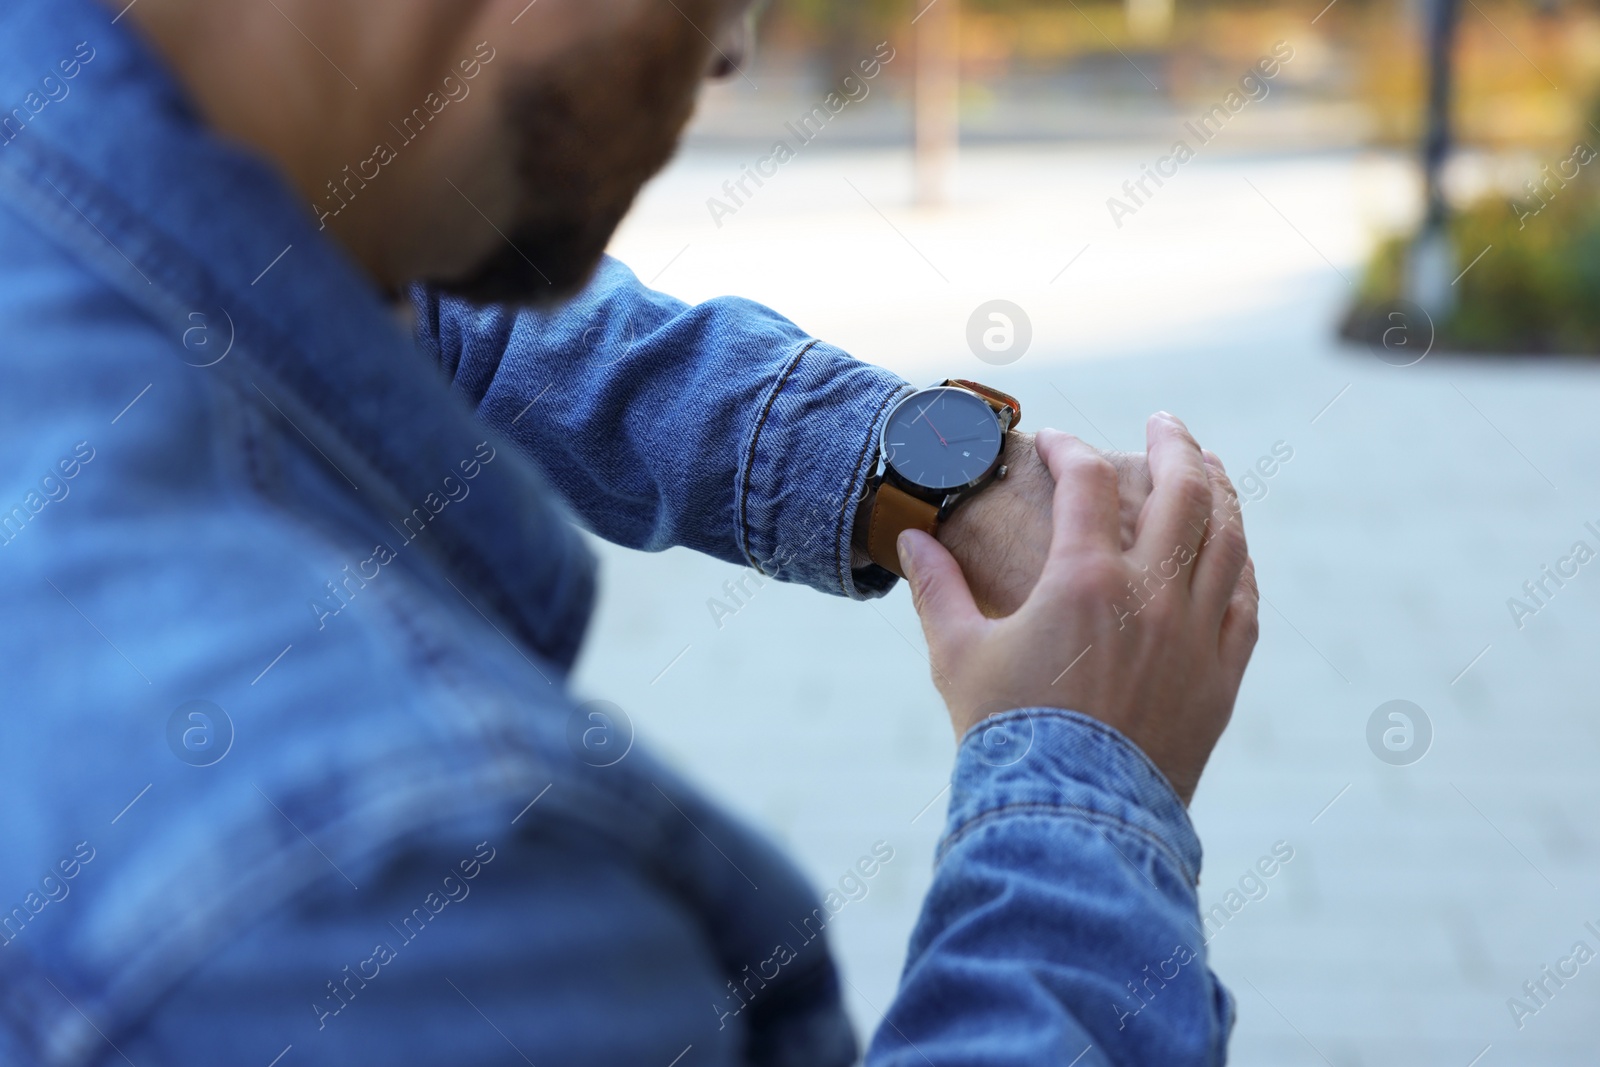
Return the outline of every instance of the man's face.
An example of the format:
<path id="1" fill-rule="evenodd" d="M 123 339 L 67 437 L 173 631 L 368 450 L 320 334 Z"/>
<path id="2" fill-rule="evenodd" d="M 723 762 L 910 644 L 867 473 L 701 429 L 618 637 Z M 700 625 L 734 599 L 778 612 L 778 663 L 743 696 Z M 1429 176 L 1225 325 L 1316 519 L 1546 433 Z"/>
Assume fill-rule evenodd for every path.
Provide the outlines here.
<path id="1" fill-rule="evenodd" d="M 645 182 L 667 163 L 692 112 L 701 81 L 744 64 L 751 16 L 749 0 L 539 0 L 507 31 L 488 36 L 496 21 L 504 25 L 527 0 L 511 0 L 479 23 L 498 54 L 481 86 L 490 91 L 467 143 L 457 137 L 455 159 L 440 160 L 474 213 L 470 217 L 451 204 L 473 246 L 453 257 L 468 265 L 456 274 L 428 279 L 447 291 L 475 301 L 548 305 L 575 294 L 590 277 L 612 235 Z M 480 212 L 496 221 L 486 226 Z"/>

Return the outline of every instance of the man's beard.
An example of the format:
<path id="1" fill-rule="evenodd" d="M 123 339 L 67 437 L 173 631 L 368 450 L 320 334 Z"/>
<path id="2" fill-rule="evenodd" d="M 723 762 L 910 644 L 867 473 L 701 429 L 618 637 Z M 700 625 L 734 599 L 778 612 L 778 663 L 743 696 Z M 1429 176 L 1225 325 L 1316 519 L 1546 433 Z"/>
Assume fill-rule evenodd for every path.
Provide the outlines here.
<path id="1" fill-rule="evenodd" d="M 690 117 L 705 58 L 695 39 L 678 31 L 650 36 L 636 31 L 621 41 L 574 50 L 524 76 L 500 102 L 517 149 L 516 173 L 521 195 L 520 217 L 505 233 L 499 248 L 467 275 L 438 284 L 441 291 L 475 302 L 550 307 L 576 295 L 592 276 L 612 236 L 644 184 L 672 158 L 678 137 Z"/>

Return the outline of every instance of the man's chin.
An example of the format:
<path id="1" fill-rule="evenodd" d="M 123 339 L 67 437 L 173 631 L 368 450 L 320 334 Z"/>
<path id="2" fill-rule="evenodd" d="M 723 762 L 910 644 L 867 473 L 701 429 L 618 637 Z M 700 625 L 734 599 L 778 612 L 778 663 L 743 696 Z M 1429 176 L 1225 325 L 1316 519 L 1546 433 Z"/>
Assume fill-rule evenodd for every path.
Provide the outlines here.
<path id="1" fill-rule="evenodd" d="M 508 305 L 543 311 L 553 310 L 579 294 L 592 278 L 602 259 L 604 246 L 581 250 L 554 247 L 550 241 L 508 241 L 489 259 L 465 276 L 432 283 L 439 291 L 477 305 Z"/>

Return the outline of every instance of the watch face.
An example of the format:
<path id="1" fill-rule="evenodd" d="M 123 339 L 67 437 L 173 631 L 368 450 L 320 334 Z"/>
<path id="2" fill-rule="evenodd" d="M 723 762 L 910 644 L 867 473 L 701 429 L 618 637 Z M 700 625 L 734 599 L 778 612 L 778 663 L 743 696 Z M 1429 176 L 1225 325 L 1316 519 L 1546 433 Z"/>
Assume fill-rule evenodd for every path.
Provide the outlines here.
<path id="1" fill-rule="evenodd" d="M 1000 455 L 1002 434 L 998 418 L 988 403 L 967 390 L 953 387 L 938 387 L 917 392 L 900 402 L 890 415 L 882 436 L 884 456 L 894 472 L 915 485 L 938 490 L 954 490 L 971 484 L 985 475 Z"/>

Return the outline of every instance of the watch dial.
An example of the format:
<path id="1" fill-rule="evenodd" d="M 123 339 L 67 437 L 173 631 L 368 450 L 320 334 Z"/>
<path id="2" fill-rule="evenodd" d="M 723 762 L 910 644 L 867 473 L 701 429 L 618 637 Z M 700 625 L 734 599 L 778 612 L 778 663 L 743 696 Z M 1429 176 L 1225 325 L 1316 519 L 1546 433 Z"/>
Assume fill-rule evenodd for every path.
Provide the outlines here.
<path id="1" fill-rule="evenodd" d="M 986 402 L 967 390 L 951 387 L 939 387 L 912 394 L 893 410 L 882 434 L 886 460 L 898 475 L 919 486 L 947 490 L 963 487 L 984 475 L 1000 454 L 1002 434 L 998 418 Z"/>

